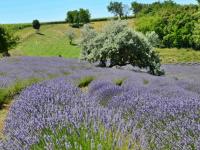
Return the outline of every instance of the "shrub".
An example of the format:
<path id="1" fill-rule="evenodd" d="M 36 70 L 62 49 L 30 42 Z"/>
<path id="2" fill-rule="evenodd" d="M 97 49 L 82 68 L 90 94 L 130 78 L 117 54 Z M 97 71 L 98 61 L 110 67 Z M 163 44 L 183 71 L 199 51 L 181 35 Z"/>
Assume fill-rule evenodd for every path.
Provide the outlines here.
<path id="1" fill-rule="evenodd" d="M 158 55 L 154 52 L 152 47 L 144 35 L 140 33 L 134 31 L 128 28 L 127 22 L 122 21 L 118 20 L 120 21 L 112 21 L 107 24 L 102 30 L 101 32 L 97 34 L 92 30 L 87 27 L 84 31 L 83 29 L 83 34 L 87 35 L 91 38 L 87 39 L 85 38 L 87 37 L 81 37 L 83 38 L 81 43 L 82 47 L 82 59 L 86 60 L 90 62 L 96 62 L 100 61 L 102 63 L 100 64 L 105 64 L 109 59 L 110 63 L 110 67 L 115 66 L 117 65 L 122 66 L 129 64 L 140 67 L 141 68 L 147 68 L 151 74 L 158 75 L 163 73 L 160 69 L 160 60 Z M 89 33 L 85 33 L 85 31 L 88 31 L 89 29 Z M 88 35 L 93 35 L 91 36 Z"/>
<path id="2" fill-rule="evenodd" d="M 74 31 L 70 29 L 71 30 L 68 30 L 66 34 L 68 39 L 69 39 L 70 45 L 72 45 L 73 41 L 73 40 L 76 36 Z"/>
<path id="3" fill-rule="evenodd" d="M 153 47 L 159 47 L 160 45 L 160 40 L 158 34 L 157 35 L 155 31 L 150 31 L 152 32 L 148 32 L 147 31 L 146 36 L 148 40 L 151 44 Z"/>
<path id="4" fill-rule="evenodd" d="M 32 25 L 34 29 L 39 30 L 40 28 L 40 22 L 37 20 L 33 20 Z"/>
<path id="5" fill-rule="evenodd" d="M 8 52 L 8 50 L 14 47 L 15 46 L 16 46 L 18 39 L 18 37 L 15 37 L 12 32 L 7 29 L 6 29 L 1 26 L 0 27 L 0 53 L 2 53 L 4 57 L 5 56 L 10 56 Z"/>

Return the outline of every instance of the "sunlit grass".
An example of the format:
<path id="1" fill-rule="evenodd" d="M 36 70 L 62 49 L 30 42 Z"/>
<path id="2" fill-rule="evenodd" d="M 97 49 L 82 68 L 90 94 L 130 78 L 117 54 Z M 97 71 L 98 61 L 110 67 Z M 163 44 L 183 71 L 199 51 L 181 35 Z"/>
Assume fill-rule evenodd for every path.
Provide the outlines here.
<path id="1" fill-rule="evenodd" d="M 173 63 L 177 63 L 192 62 L 200 62 L 200 51 L 196 51 L 191 49 L 187 49 L 181 48 L 182 49 L 172 48 L 166 48 L 162 49 L 156 49 L 156 51 L 160 54 L 160 58 L 161 58 L 163 64 Z"/>

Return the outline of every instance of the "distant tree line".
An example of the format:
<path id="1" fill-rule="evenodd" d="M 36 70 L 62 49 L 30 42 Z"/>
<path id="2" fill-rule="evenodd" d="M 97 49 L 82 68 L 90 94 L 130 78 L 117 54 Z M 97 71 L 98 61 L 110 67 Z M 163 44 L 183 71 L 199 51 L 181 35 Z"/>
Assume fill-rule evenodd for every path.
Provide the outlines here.
<path id="1" fill-rule="evenodd" d="M 198 5 L 181 5 L 177 4 L 171 0 L 167 0 L 169 1 L 159 2 L 155 2 L 151 4 L 146 4 L 135 2 L 132 3 L 132 9 L 137 18 L 136 21 L 136 29 L 144 33 L 151 31 L 155 31 L 161 41 L 160 46 L 163 47 L 191 48 L 198 49 L 200 50 L 200 20 L 199 9 Z"/>

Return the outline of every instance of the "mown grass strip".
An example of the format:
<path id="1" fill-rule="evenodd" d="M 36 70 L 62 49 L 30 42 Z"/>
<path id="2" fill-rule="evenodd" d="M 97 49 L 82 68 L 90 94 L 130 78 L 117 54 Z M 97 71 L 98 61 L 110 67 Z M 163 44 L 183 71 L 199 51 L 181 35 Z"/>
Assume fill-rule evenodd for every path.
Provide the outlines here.
<path id="1" fill-rule="evenodd" d="M 31 79 L 21 80 L 20 80 L 16 82 L 12 85 L 6 88 L 1 88 L 0 91 L 0 108 L 2 108 L 4 104 L 7 104 L 13 99 L 15 95 L 19 94 L 22 90 L 28 86 L 33 85 L 31 84 L 37 83 L 43 80 L 40 78 L 29 78 Z"/>

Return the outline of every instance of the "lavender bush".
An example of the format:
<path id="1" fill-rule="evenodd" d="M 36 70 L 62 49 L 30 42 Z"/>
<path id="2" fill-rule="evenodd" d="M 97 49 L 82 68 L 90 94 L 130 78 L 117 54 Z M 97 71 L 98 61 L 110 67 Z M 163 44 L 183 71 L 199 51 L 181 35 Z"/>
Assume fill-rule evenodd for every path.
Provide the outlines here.
<path id="1" fill-rule="evenodd" d="M 164 65 L 166 72 L 166 76 L 158 77 L 153 76 L 140 71 L 136 72 L 128 70 L 132 68 L 113 69 L 109 68 L 104 69 L 95 67 L 84 62 L 79 62 L 75 60 L 67 60 L 60 58 L 48 58 L 20 57 L 1 60 L 0 67 L 0 72 L 4 72 L 0 77 L 0 84 L 5 86 L 16 81 L 18 77 L 28 78 L 31 76 L 38 76 L 47 77 L 49 73 L 57 74 L 61 77 L 28 87 L 16 98 L 14 104 L 11 106 L 9 114 L 5 123 L 5 138 L 0 145 L 0 149 L 16 150 L 37 149 L 81 149 L 85 150 L 92 149 L 118 149 L 122 150 L 127 149 L 151 149 L 166 150 L 170 149 L 183 150 L 200 150 L 200 80 L 199 76 L 200 72 L 200 65 L 191 66 L 187 65 Z M 88 76 L 92 76 L 94 80 L 88 84 L 88 89 L 83 92 L 82 87 L 78 88 L 77 81 Z M 116 85 L 115 81 L 121 79 L 125 79 L 120 85 Z M 17 65 L 18 69 L 14 69 Z"/>

